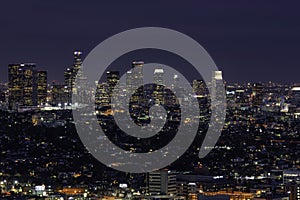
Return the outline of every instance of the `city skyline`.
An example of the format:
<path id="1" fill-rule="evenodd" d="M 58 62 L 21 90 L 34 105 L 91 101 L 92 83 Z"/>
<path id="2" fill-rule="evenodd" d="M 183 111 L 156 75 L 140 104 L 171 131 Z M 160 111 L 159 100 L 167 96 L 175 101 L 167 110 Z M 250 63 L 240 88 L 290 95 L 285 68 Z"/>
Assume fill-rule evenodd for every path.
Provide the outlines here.
<path id="1" fill-rule="evenodd" d="M 51 1 L 26 0 L 17 2 L 11 1 L 1 2 L 0 25 L 0 199 L 41 200 L 215 200 L 300 200 L 300 60 L 298 55 L 300 51 L 300 2 L 295 0 L 285 2 L 272 0 L 258 1 L 147 1 Z"/>
<path id="2" fill-rule="evenodd" d="M 70 53 L 70 55 L 71 61 L 67 68 L 66 66 L 63 71 L 60 71 L 60 73 L 55 75 L 60 77 L 59 79 L 53 79 L 49 78 L 48 74 L 52 72 L 51 70 L 43 68 L 44 67 L 41 68 L 39 64 L 35 62 L 14 62 L 7 64 L 7 66 L 16 65 L 22 66 L 23 65 L 33 65 L 39 69 L 38 71 L 42 71 L 46 73 L 47 73 L 47 84 L 50 85 L 55 83 L 56 84 L 64 84 L 66 80 L 66 72 L 67 74 L 69 69 L 73 67 L 74 63 L 74 57 L 72 58 L 72 52 L 74 56 L 74 53 L 79 52 L 83 55 L 81 56 L 82 60 L 81 62 L 83 62 L 84 60 L 84 52 L 83 52 L 79 50 L 75 50 Z M 298 81 L 288 81 L 290 80 L 284 81 L 277 81 L 267 79 L 263 80 L 233 81 L 229 81 L 224 78 L 223 78 L 226 83 L 231 84 L 243 84 L 248 83 L 252 84 L 257 83 L 269 83 L 269 82 L 281 84 L 291 84 L 300 85 L 300 80 Z M 133 59 L 130 57 L 125 59 L 128 61 L 122 66 L 127 66 L 123 68 L 113 63 L 111 68 L 111 66 L 110 66 L 107 71 L 116 71 L 120 73 L 120 74 L 124 73 L 125 75 L 128 71 L 130 74 L 130 68 L 135 59 Z M 191 83 L 195 80 L 202 80 L 202 77 L 194 74 L 188 74 L 187 77 Z M 9 75 L 7 72 L 6 77 L 7 78 L 1 79 L 0 80 L 0 84 L 5 84 L 9 82 Z M 221 67 L 220 69 L 223 73 L 223 77 L 226 76 L 226 70 L 224 76 L 224 72 Z M 103 77 L 99 77 L 99 80 L 104 80 L 104 75 Z M 159 68 L 159 64 L 157 67 Z M 120 62 L 117 63 L 120 64 Z M 73 64 L 72 62 L 73 59 Z"/>

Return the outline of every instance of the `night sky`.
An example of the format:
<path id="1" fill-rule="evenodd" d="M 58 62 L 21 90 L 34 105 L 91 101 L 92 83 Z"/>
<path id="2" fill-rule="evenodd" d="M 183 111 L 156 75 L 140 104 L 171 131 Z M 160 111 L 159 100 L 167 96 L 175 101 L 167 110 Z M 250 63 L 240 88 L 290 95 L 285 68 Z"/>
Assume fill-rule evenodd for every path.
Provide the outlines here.
<path id="1" fill-rule="evenodd" d="M 52 80 L 63 81 L 63 71 L 72 64 L 72 51 L 80 49 L 86 54 L 90 51 L 99 43 L 108 37 L 121 31 L 133 28 L 149 26 L 165 27 L 177 30 L 190 36 L 199 42 L 207 50 L 221 70 L 223 70 L 225 80 L 229 82 L 254 82 L 259 81 L 294 82 L 300 82 L 300 4 L 295 1 L 277 1 L 273 0 L 265 1 L 208 1 L 118 1 L 63 1 L 59 0 L 39 1 L 26 0 L 28 1 L 1 1 L 0 6 L 0 78 L 2 82 L 7 80 L 7 67 L 8 63 L 29 62 L 36 62 L 39 69 L 47 69 L 50 83 Z"/>

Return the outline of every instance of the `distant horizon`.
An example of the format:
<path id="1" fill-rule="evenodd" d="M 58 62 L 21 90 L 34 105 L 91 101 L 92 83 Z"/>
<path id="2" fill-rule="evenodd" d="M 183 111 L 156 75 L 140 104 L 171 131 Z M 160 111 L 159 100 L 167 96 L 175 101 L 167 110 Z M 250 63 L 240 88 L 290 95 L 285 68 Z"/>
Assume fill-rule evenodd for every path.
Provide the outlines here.
<path id="1" fill-rule="evenodd" d="M 278 84 L 291 85 L 300 86 L 300 79 L 298 82 L 294 81 L 289 81 L 291 82 L 285 81 L 287 82 L 279 81 L 270 80 L 258 81 L 239 81 L 233 82 L 235 81 L 226 80 L 226 78 L 224 78 L 224 73 L 226 73 L 227 72 L 222 70 L 222 69 L 218 69 L 223 72 L 223 80 L 227 83 L 231 85 L 236 84 L 252 84 L 256 83 L 269 84 L 270 82 L 273 83 Z M 40 69 L 38 63 L 34 62 L 20 62 L 18 63 L 11 63 L 7 64 L 7 68 L 9 64 L 36 64 L 37 70 L 38 71 L 47 71 L 47 73 L 51 70 L 47 69 Z M 58 75 L 62 77 L 62 79 L 58 80 L 51 80 L 50 81 L 49 76 L 47 81 L 50 86 L 53 82 L 59 84 L 64 84 L 63 73 L 63 71 L 61 75 Z M 6 79 L 7 80 L 0 80 L 0 84 L 7 84 L 8 82 L 8 73 Z M 191 84 L 193 80 L 204 80 L 200 77 L 198 78 L 191 79 L 191 83 L 190 81 Z M 108 70 L 119 71 L 118 69 L 117 69 L 110 69 Z M 70 66 L 65 68 L 65 70 L 73 65 L 71 63 Z M 104 82 L 106 81 L 101 81 Z"/>
<path id="2" fill-rule="evenodd" d="M 73 67 L 71 66 L 75 63 L 72 63 L 73 59 L 73 54 L 72 53 L 76 51 L 82 51 L 78 49 L 74 50 L 70 53 L 70 59 L 69 57 L 70 62 L 69 66 L 65 68 L 58 72 L 60 73 L 55 76 L 60 78 L 58 79 L 53 79 L 49 78 L 49 72 L 51 73 L 50 74 L 54 72 L 50 69 L 45 69 L 44 67 L 40 68 L 40 65 L 39 63 L 33 61 L 27 62 L 12 62 L 7 64 L 6 69 L 7 69 L 10 64 L 35 64 L 38 71 L 47 71 L 48 75 L 48 84 L 52 84 L 54 82 L 59 84 L 63 84 L 64 82 L 64 71 L 68 68 Z M 280 84 L 295 85 L 299 85 L 300 87 L 300 79 L 297 83 L 297 81 L 286 81 L 266 80 L 256 80 L 246 81 L 248 80 L 243 81 L 239 81 L 227 80 L 226 77 L 226 71 L 222 70 L 222 67 L 219 67 L 219 70 L 223 72 L 223 79 L 226 83 L 233 84 L 246 84 L 251 83 L 249 84 L 256 83 L 261 83 L 266 84 L 270 82 Z M 120 61 L 118 62 L 119 66 L 116 67 L 117 64 L 112 64 L 112 67 L 107 68 L 107 70 L 113 70 L 123 72 L 121 74 L 125 73 L 126 69 L 119 70 L 120 67 Z M 127 56 L 130 58 L 127 58 L 126 66 L 129 67 L 131 66 L 131 62 L 133 62 L 137 60 L 143 60 L 140 55 L 139 57 L 138 55 L 139 59 L 129 59 L 133 57 Z M 202 80 L 201 76 L 200 78 L 196 77 L 192 72 L 190 75 L 189 73 L 187 79 L 188 77 L 191 81 L 194 80 Z M 6 73 L 6 77 L 5 80 L 0 80 L 0 84 L 4 84 L 8 82 L 8 73 Z M 86 55 L 84 51 L 83 53 L 83 57 L 82 58 L 84 62 L 84 60 Z M 41 65 L 41 66 L 45 66 L 46 65 Z"/>
<path id="3" fill-rule="evenodd" d="M 274 80 L 275 78 L 272 80 L 252 80 L 236 81 L 228 79 L 226 79 L 226 73 L 227 71 L 222 69 L 222 67 L 219 67 L 219 70 L 223 72 L 223 78 L 225 82 L 232 84 L 238 84 L 257 83 L 266 83 L 270 82 L 284 84 L 299 84 L 300 86 L 300 80 L 298 81 L 282 81 Z M 76 49 L 72 51 L 71 50 L 70 57 L 67 59 L 70 60 L 70 64 L 64 68 L 60 68 L 59 74 L 56 74 L 55 77 L 59 77 L 59 79 L 54 79 L 48 76 L 48 84 L 50 84 L 53 82 L 61 83 L 61 85 L 64 81 L 64 71 L 68 68 L 72 66 L 72 54 L 74 51 L 78 51 L 78 49 Z M 58 70 L 53 70 L 44 67 L 48 65 L 41 64 L 37 62 L 31 61 L 28 62 L 11 62 L 6 65 L 6 69 L 8 68 L 8 65 L 13 64 L 35 64 L 38 70 L 50 72 L 50 74 L 52 74 L 56 72 L 53 72 Z M 3 78 L 1 78 L 0 83 L 7 83 L 8 81 L 8 76 L 7 69 L 5 74 L 6 76 L 3 81 Z M 201 78 L 195 78 L 191 80 L 201 80 Z M 132 62 L 135 60 L 144 60 L 142 59 L 133 59 Z M 112 68 L 111 70 L 113 70 L 120 71 L 117 69 Z M 84 62 L 84 56 L 86 56 L 85 52 L 82 53 L 84 53 L 83 60 Z M 131 62 L 128 62 L 127 65 L 130 66 Z M 3 77 L 3 74 L 0 74 L 0 77 Z M 39 67 L 42 66 L 41 68 Z"/>

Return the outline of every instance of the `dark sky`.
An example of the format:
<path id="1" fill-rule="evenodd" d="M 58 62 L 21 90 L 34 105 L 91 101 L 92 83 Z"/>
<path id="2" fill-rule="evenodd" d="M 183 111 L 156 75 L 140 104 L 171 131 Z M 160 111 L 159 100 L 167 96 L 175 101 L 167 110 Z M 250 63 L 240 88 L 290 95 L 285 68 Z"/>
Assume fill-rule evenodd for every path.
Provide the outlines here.
<path id="1" fill-rule="evenodd" d="M 210 54 L 216 63 L 224 72 L 224 78 L 230 82 L 252 82 L 257 81 L 300 82 L 300 14 L 299 10 L 300 4 L 295 1 L 258 0 L 254 1 L 231 1 L 227 0 L 213 1 L 209 0 L 205 1 L 117 1 L 64 1 L 60 0 L 40 1 L 25 0 L 27 1 L 0 1 L 0 80 L 7 81 L 7 67 L 8 63 L 25 62 L 36 62 L 39 68 L 48 70 L 50 80 L 63 81 L 63 71 L 72 64 L 72 50 L 80 49 L 87 53 L 103 40 L 112 35 L 128 29 L 147 26 L 156 26 L 174 29 L 184 33 L 197 40 Z"/>

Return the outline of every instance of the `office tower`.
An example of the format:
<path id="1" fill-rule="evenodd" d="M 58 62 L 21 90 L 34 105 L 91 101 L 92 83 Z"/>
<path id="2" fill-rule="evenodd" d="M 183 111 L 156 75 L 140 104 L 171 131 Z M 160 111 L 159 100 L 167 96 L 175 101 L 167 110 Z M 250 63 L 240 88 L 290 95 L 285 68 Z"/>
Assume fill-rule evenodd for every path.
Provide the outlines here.
<path id="1" fill-rule="evenodd" d="M 37 74 L 37 91 L 38 105 L 45 105 L 47 100 L 47 71 L 38 71 Z"/>
<path id="2" fill-rule="evenodd" d="M 291 98 L 291 101 L 292 105 L 296 107 L 300 107 L 300 87 L 293 87 L 291 90 L 291 96 L 290 94 Z"/>
<path id="3" fill-rule="evenodd" d="M 109 94 L 107 94 L 109 102 L 111 102 L 112 94 L 113 96 L 113 91 L 115 87 L 119 81 L 119 71 L 108 71 L 107 70 L 106 75 L 107 91 L 105 91 Z M 98 89 L 100 89 L 101 88 L 97 88 L 97 94 L 98 95 L 104 96 L 102 97 L 105 98 L 107 97 L 103 94 L 100 94 L 103 92 L 98 91 Z M 95 97 L 97 98 L 99 97 Z"/>
<path id="4" fill-rule="evenodd" d="M 82 52 L 80 51 L 74 51 L 74 61 L 73 68 L 74 78 L 73 85 L 75 81 L 75 78 L 77 78 L 77 82 L 78 81 L 80 85 L 82 85 L 86 84 L 87 78 L 83 72 L 82 67 L 82 62 L 83 64 L 82 57 Z"/>
<path id="5" fill-rule="evenodd" d="M 134 77 L 133 77 L 135 80 L 135 84 L 139 86 L 143 85 L 143 68 L 144 62 L 142 61 L 135 61 L 133 62 L 132 63 L 132 68 L 134 72 Z"/>
<path id="6" fill-rule="evenodd" d="M 142 104 L 144 98 L 143 79 L 143 68 L 144 62 L 142 61 L 134 61 L 136 62 L 132 62 L 132 69 L 126 72 L 126 94 L 130 99 L 130 103 L 139 106 Z"/>
<path id="7" fill-rule="evenodd" d="M 37 104 L 37 76 L 36 65 L 31 63 L 27 64 L 21 64 L 22 79 L 23 93 L 22 98 L 23 106 L 36 106 Z"/>
<path id="8" fill-rule="evenodd" d="M 241 107 L 245 107 L 249 105 L 249 99 L 247 97 L 246 91 L 243 89 L 236 89 L 235 92 L 235 101 L 237 104 L 237 106 Z"/>
<path id="9" fill-rule="evenodd" d="M 51 87 L 51 92 L 52 96 L 51 105 L 60 107 L 64 107 L 68 102 L 68 89 L 66 85 L 60 84 L 55 84 L 53 83 Z"/>
<path id="10" fill-rule="evenodd" d="M 202 97 L 207 96 L 208 92 L 205 82 L 202 80 L 194 80 L 192 84 L 193 90 L 197 96 Z"/>
<path id="11" fill-rule="evenodd" d="M 20 102 L 21 102 L 23 89 L 22 86 L 21 77 L 22 79 L 20 68 L 20 64 L 9 64 L 8 67 L 8 78 L 9 96 L 9 109 L 13 109 L 13 110 L 17 109 Z"/>
<path id="12" fill-rule="evenodd" d="M 97 87 L 96 91 L 95 100 L 96 110 L 101 111 L 105 110 L 105 106 L 106 107 L 110 106 L 109 86 L 107 83 L 100 83 L 96 85 L 98 86 Z"/>
<path id="13" fill-rule="evenodd" d="M 81 68 L 82 64 L 82 52 L 80 51 L 74 51 L 73 56 L 74 54 L 74 68 L 78 70 Z"/>
<path id="14" fill-rule="evenodd" d="M 150 172 L 149 174 L 148 183 L 149 191 L 150 195 L 176 195 L 176 173 L 173 171 L 164 170 L 160 170 L 158 171 Z"/>
<path id="15" fill-rule="evenodd" d="M 155 69 L 154 72 L 154 83 L 158 85 L 164 85 L 164 70 L 162 69 Z"/>
<path id="16" fill-rule="evenodd" d="M 208 93 L 209 95 L 208 89 L 204 81 L 202 80 L 193 80 L 192 85 L 193 91 L 196 98 L 198 99 L 200 111 L 200 115 L 206 115 L 209 111 L 209 104 Z"/>
<path id="17" fill-rule="evenodd" d="M 132 90 L 134 89 L 138 89 L 135 87 L 142 86 L 143 84 L 143 68 L 144 62 L 142 61 L 135 61 L 133 62 L 132 63 L 131 70 L 127 71 L 126 76 L 126 87 L 128 91 L 128 94 L 130 94 L 135 91 Z"/>
<path id="18" fill-rule="evenodd" d="M 213 74 L 212 79 L 212 83 L 211 88 L 212 86 L 211 93 L 211 99 L 212 105 L 216 105 L 220 103 L 221 103 L 222 99 L 224 99 L 223 95 L 226 95 L 221 91 L 225 90 L 221 87 L 224 87 L 222 73 L 222 71 L 214 71 Z"/>
<path id="19" fill-rule="evenodd" d="M 106 76 L 106 80 L 109 87 L 109 90 L 112 91 L 117 84 L 118 82 L 120 77 L 119 76 L 119 71 L 107 71 Z"/>
<path id="20" fill-rule="evenodd" d="M 260 107 L 263 103 L 263 85 L 260 83 L 255 83 L 254 85 L 253 83 L 252 92 L 252 102 L 254 107 Z"/>
<path id="21" fill-rule="evenodd" d="M 162 69 L 155 69 L 154 72 L 154 77 L 153 75 L 155 86 L 155 90 L 153 92 L 154 97 L 156 105 L 157 104 L 164 104 L 164 96 L 165 98 L 164 91 L 164 70 Z"/>
<path id="22" fill-rule="evenodd" d="M 66 69 L 65 73 L 64 71 L 65 85 L 67 86 L 68 92 L 68 98 L 69 98 L 68 102 L 71 102 L 71 97 L 73 92 L 76 93 L 77 93 L 76 89 L 74 86 L 77 75 L 78 76 L 82 77 L 80 79 L 86 79 L 81 73 L 80 69 L 82 66 L 82 52 L 80 51 L 74 51 L 73 53 L 73 57 L 74 61 L 72 66 Z M 86 80 L 82 80 L 84 81 Z M 81 74 L 78 74 L 79 73 Z"/>
<path id="23" fill-rule="evenodd" d="M 131 94 L 131 91 L 133 87 L 133 80 L 134 80 L 133 76 L 133 72 L 134 71 L 130 70 L 126 72 L 126 86 L 127 94 Z"/>
<path id="24" fill-rule="evenodd" d="M 64 72 L 65 82 L 66 86 L 67 86 L 71 93 L 74 88 L 75 80 L 80 68 L 81 68 L 82 64 L 82 52 L 80 51 L 74 51 L 73 53 L 73 57 L 74 61 L 72 66 L 66 69 L 65 74 Z"/>
<path id="25" fill-rule="evenodd" d="M 36 65 L 32 63 L 28 63 L 24 64 L 11 64 L 8 66 L 9 92 L 9 109 L 16 109 L 20 106 L 36 106 L 38 102 L 38 95 L 37 91 L 38 85 L 38 81 L 37 74 Z"/>
<path id="26" fill-rule="evenodd" d="M 172 91 L 173 89 L 175 96 L 176 94 L 176 104 L 182 105 L 183 100 L 184 88 L 184 86 L 183 88 L 181 84 L 180 86 L 180 80 L 179 75 L 175 74 L 173 77 Z"/>
<path id="27" fill-rule="evenodd" d="M 73 72 L 72 68 L 67 68 L 65 72 L 64 73 L 65 85 L 69 87 L 70 88 L 71 88 L 73 80 Z"/>
<path id="28" fill-rule="evenodd" d="M 72 94 L 72 90 L 73 84 L 75 80 L 73 77 L 73 68 L 67 68 L 65 72 L 64 73 L 65 85 L 67 88 L 67 96 L 68 102 L 67 102 L 68 104 L 71 103 Z"/>

